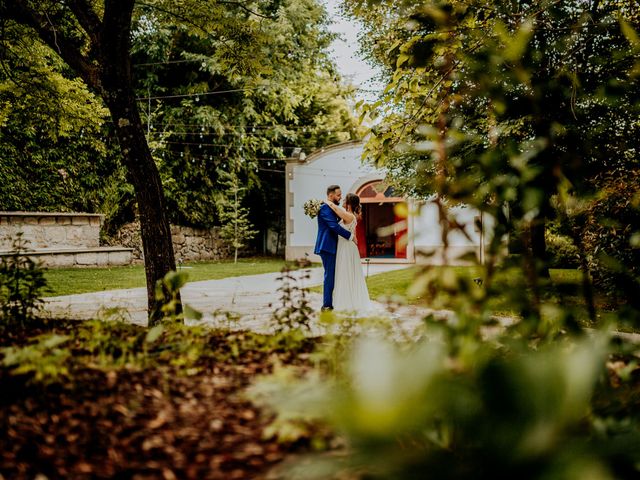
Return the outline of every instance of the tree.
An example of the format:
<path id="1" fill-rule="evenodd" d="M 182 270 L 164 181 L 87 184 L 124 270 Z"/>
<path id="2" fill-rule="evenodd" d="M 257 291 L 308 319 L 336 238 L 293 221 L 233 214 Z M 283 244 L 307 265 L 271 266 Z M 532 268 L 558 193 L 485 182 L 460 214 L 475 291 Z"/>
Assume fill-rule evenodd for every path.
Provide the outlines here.
<path id="1" fill-rule="evenodd" d="M 110 182 L 117 162 L 112 141 L 106 141 L 108 112 L 80 79 L 69 76 L 69 69 L 59 57 L 39 41 L 35 41 L 25 28 L 16 24 L 4 26 L 0 56 L 0 101 L 1 107 L 0 152 L 0 206 L 6 210 L 56 211 L 98 211 L 102 202 L 100 193 Z"/>
<path id="2" fill-rule="evenodd" d="M 148 145 L 137 104 L 131 58 L 132 25 L 137 16 L 143 16 L 150 11 L 177 24 L 189 26 L 197 35 L 218 39 L 221 63 L 217 66 L 223 70 L 249 71 L 258 67 L 250 54 L 261 38 L 262 26 L 258 20 L 274 20 L 279 2 L 254 2 L 251 6 L 253 10 L 243 3 L 220 1 L 174 3 L 150 0 L 134 11 L 136 4 L 133 0 L 96 2 L 85 0 L 36 2 L 27 0 L 3 0 L 0 4 L 0 15 L 7 23 L 20 25 L 32 31 L 72 69 L 104 102 L 110 114 L 119 144 L 128 179 L 134 186 L 141 224 L 141 235 L 144 249 L 150 325 L 159 318 L 154 292 L 155 283 L 175 266 L 165 199 L 160 176 Z"/>
<path id="3" fill-rule="evenodd" d="M 136 85 L 139 97 L 152 97 L 141 113 L 149 128 L 149 140 L 164 183 L 172 222 L 210 228 L 220 223 L 216 201 L 220 186 L 219 169 L 228 170 L 233 158 L 241 155 L 240 176 L 249 197 L 256 200 L 248 203 L 252 222 L 261 230 L 277 227 L 274 223 L 284 215 L 282 164 L 296 146 L 308 152 L 328 144 L 361 137 L 349 101 L 353 89 L 343 85 L 327 52 L 333 36 L 328 30 L 326 13 L 317 0 L 279 1 L 277 19 L 261 22 L 261 40 L 252 42 L 250 51 L 243 49 L 235 53 L 234 61 L 248 66 L 242 70 L 230 64 L 224 41 L 216 37 L 200 35 L 193 27 L 176 25 L 172 19 L 150 8 L 141 16 L 133 31 L 133 58 L 138 78 Z M 273 211 L 268 216 L 252 205 L 265 205 L 265 197 Z M 227 16 L 241 24 L 243 12 L 229 10 Z M 169 93 L 184 95 L 178 98 L 162 98 Z"/>
<path id="4" fill-rule="evenodd" d="M 240 7 L 218 8 L 216 2 L 208 2 L 211 11 L 204 13 L 198 4 L 180 11 L 174 4 L 151 2 L 137 4 L 132 18 L 131 55 L 133 83 L 147 140 L 162 182 L 170 223 L 208 228 L 220 224 L 216 199 L 221 189 L 217 172 L 242 150 L 241 179 L 247 191 L 251 222 L 261 231 L 281 228 L 284 211 L 284 193 L 281 164 L 296 146 L 308 152 L 334 142 L 362 138 L 349 100 L 353 89 L 343 84 L 326 52 L 333 36 L 327 29 L 327 15 L 317 0 L 287 1 L 274 2 L 271 14 L 266 7 L 254 15 Z M 33 40 L 31 30 L 12 21 L 6 24 L 20 35 L 8 35 L 8 28 L 3 29 L 3 71 L 15 78 L 17 86 L 9 80 L 0 94 L 12 106 L 23 105 L 24 109 L 10 108 L 8 124 L 17 128 L 0 131 L 0 148 L 6 152 L 1 174 L 6 181 L 0 187 L 0 202 L 14 209 L 65 210 L 80 209 L 105 213 L 107 234 L 134 217 L 136 199 L 121 166 L 117 166 L 115 151 L 118 147 L 113 124 L 107 121 L 108 111 L 85 86 L 82 95 L 68 94 L 69 88 L 54 90 L 30 79 L 43 77 L 43 68 L 64 81 L 83 86 L 55 52 Z M 74 127 L 50 135 L 62 118 Z M 15 101 L 27 88 L 34 97 L 29 101 Z M 253 206 L 267 204 L 270 209 L 267 214 Z M 92 114 L 104 115 L 96 124 Z"/>
<path id="5" fill-rule="evenodd" d="M 545 222 L 567 208 L 568 203 L 584 201 L 597 193 L 596 177 L 613 168 L 636 169 L 639 136 L 640 92 L 637 80 L 640 42 L 635 32 L 640 26 L 638 15 L 631 1 L 573 1 L 533 3 L 505 0 L 488 5 L 480 1 L 406 2 L 374 2 L 380 9 L 370 9 L 372 2 L 358 0 L 347 2 L 349 12 L 369 21 L 375 47 L 367 50 L 373 60 L 385 62 L 390 82 L 381 99 L 369 111 L 384 117 L 374 128 L 366 149 L 369 156 L 388 168 L 408 190 L 433 195 L 446 216 L 446 202 L 463 202 L 490 213 L 497 221 L 491 249 L 496 254 L 505 233 L 520 232 L 525 248 L 523 269 L 533 291 L 531 311 L 539 317 L 540 300 L 536 278 L 546 270 L 543 229 Z"/>
<path id="6" fill-rule="evenodd" d="M 217 205 L 219 210 L 219 215 L 221 223 L 220 234 L 221 238 L 227 242 L 234 251 L 234 263 L 237 263 L 239 249 L 245 247 L 248 241 L 252 239 L 257 233 L 252 227 L 248 217 L 249 211 L 242 204 L 247 189 L 241 183 L 238 166 L 240 159 L 236 159 L 233 163 L 229 171 L 219 170 L 220 183 L 225 189 L 220 195 Z"/>
<path id="7" fill-rule="evenodd" d="M 140 215 L 147 284 L 147 295 L 151 326 L 159 317 L 154 290 L 156 282 L 176 267 L 164 197 L 158 170 L 149 150 L 140 117 L 133 87 L 130 53 L 131 24 L 135 2 L 131 0 L 118 1 L 105 0 L 103 10 L 88 0 L 79 0 L 66 3 L 54 2 L 5 1 L 0 6 L 1 16 L 33 30 L 44 43 L 61 57 L 86 84 L 102 98 L 110 113 L 121 150 L 123 163 L 127 170 L 129 180 L 134 186 Z"/>

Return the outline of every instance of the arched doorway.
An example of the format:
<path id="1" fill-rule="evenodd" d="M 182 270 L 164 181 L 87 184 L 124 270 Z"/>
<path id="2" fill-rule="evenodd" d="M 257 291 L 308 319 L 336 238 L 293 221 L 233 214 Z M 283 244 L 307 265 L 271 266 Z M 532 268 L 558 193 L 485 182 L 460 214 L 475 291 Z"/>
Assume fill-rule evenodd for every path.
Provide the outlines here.
<path id="1" fill-rule="evenodd" d="M 358 247 L 361 258 L 407 260 L 409 219 L 407 202 L 404 198 L 395 196 L 393 188 L 379 179 L 365 184 L 358 189 L 356 193 L 360 198 L 362 206 L 362 220 L 357 224 Z"/>

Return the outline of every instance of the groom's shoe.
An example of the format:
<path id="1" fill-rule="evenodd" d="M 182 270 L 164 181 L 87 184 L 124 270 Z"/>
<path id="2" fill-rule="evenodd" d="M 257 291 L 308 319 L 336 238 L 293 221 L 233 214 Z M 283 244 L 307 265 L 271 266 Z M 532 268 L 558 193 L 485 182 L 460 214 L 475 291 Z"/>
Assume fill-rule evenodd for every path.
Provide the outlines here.
<path id="1" fill-rule="evenodd" d="M 332 311 L 333 309 L 333 307 L 327 307 L 323 306 L 321 309 L 321 311 Z"/>

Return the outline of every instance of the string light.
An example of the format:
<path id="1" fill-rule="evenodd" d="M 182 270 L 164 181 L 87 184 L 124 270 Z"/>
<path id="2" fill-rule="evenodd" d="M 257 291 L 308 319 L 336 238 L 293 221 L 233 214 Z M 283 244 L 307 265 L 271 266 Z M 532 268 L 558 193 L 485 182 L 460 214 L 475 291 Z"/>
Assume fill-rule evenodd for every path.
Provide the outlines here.
<path id="1" fill-rule="evenodd" d="M 196 97 L 196 101 L 199 101 L 199 96 L 217 95 L 231 93 L 248 91 L 260 89 L 264 87 L 245 87 L 243 88 L 233 89 L 213 91 L 209 91 L 193 93 L 185 94 L 161 95 L 155 96 L 141 97 L 137 97 L 136 100 L 141 101 L 145 101 L 163 99 L 185 98 L 192 97 Z"/>

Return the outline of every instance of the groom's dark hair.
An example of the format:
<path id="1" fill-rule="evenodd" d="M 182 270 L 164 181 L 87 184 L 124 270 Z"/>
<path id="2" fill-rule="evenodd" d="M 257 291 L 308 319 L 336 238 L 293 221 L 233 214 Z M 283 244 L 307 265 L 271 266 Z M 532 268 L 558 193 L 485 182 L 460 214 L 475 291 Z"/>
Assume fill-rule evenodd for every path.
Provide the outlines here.
<path id="1" fill-rule="evenodd" d="M 338 189 L 340 189 L 340 186 L 338 185 L 330 185 L 327 189 L 327 195 L 328 195 L 335 192 Z"/>

